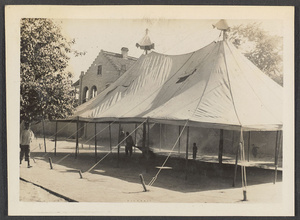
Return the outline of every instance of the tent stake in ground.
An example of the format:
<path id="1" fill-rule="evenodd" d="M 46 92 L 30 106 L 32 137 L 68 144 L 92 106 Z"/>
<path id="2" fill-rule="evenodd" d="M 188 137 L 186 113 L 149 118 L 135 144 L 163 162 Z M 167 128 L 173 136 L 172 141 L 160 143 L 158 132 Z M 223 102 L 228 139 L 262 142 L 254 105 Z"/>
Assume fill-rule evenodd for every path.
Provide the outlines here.
<path id="1" fill-rule="evenodd" d="M 47 158 L 49 159 L 50 169 L 53 169 L 52 162 L 52 161 L 51 157 Z"/>
<path id="2" fill-rule="evenodd" d="M 140 179 L 143 186 L 145 193 L 147 190 L 147 189 L 145 185 L 144 179 L 142 174 L 138 175 L 140 176 Z"/>

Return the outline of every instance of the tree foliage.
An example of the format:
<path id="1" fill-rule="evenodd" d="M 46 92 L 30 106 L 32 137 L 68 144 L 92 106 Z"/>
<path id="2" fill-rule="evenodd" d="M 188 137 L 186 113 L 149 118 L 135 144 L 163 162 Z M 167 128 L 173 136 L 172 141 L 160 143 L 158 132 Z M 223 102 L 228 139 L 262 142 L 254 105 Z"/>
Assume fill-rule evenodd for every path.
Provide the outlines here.
<path id="1" fill-rule="evenodd" d="M 283 71 L 282 58 L 283 42 L 281 37 L 275 35 L 271 35 L 266 31 L 262 29 L 260 23 L 250 23 L 250 24 L 231 27 L 229 34 L 229 39 L 237 48 L 241 49 L 246 57 L 251 61 L 261 70 L 279 84 L 282 85 L 283 83 L 283 77 L 282 73 Z"/>
<path id="2" fill-rule="evenodd" d="M 26 18 L 21 20 L 21 37 L 20 41 L 21 49 L 21 71 L 21 87 L 20 91 L 21 95 L 20 112 L 21 120 L 30 121 L 39 121 L 42 119 L 56 119 L 65 117 L 73 113 L 74 106 L 74 92 L 71 79 L 72 74 L 66 70 L 69 59 L 68 55 L 71 51 L 71 45 L 75 42 L 69 40 L 63 36 L 61 29 L 55 22 L 49 19 Z"/>

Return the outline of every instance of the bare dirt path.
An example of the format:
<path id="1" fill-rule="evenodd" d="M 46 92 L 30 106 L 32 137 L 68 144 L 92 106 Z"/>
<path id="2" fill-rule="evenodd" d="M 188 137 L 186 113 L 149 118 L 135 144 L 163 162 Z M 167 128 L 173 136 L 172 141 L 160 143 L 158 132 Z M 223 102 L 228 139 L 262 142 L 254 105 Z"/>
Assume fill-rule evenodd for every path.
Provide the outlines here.
<path id="1" fill-rule="evenodd" d="M 97 161 L 107 155 L 91 172 L 86 172 L 95 164 L 94 149 L 87 145 L 80 147 L 78 156 L 75 159 L 74 142 L 58 141 L 58 149 L 55 157 L 52 146 L 55 144 L 47 139 L 48 153 L 45 154 L 44 149 L 37 144 L 32 147 L 33 151 L 31 155 L 36 161 L 31 163 L 33 167 L 29 169 L 23 164 L 20 168 L 20 177 L 66 197 L 81 202 L 121 202 L 192 203 L 235 203 L 240 202 L 243 198 L 243 190 L 241 187 L 241 180 L 240 169 L 238 169 L 236 187 L 232 187 L 234 165 L 226 164 L 220 166 L 215 163 L 211 163 L 189 160 L 188 167 L 187 180 L 185 180 L 185 159 L 173 157 L 169 159 L 165 165 L 171 169 L 162 170 L 153 185 L 147 187 L 148 192 L 143 192 L 143 187 L 140 181 L 139 175 L 142 174 L 147 185 L 158 172 L 157 167 L 161 166 L 166 157 L 163 155 L 157 155 L 156 158 L 146 161 L 138 151 L 130 157 L 126 157 L 122 148 L 118 161 L 116 152 L 106 155 L 110 151 L 102 146 L 98 147 Z M 248 183 L 247 192 L 248 203 L 276 203 L 282 201 L 282 192 L 281 171 L 278 175 L 279 182 L 273 185 L 274 175 L 274 171 L 250 167 L 247 170 L 247 179 Z M 57 197 L 42 189 L 31 184 L 20 181 L 20 201 L 38 201 L 43 202 L 60 201 L 65 202 L 66 200 Z M 51 157 L 53 164 L 53 169 L 50 169 L 49 162 L 49 157 Z M 80 179 L 79 170 L 82 172 L 83 178 Z"/>

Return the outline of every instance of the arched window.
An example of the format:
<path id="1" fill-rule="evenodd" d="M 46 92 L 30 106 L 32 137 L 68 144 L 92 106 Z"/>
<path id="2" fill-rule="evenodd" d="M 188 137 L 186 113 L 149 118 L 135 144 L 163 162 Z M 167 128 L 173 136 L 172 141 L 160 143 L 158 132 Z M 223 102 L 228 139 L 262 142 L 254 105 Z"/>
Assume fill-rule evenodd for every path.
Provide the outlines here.
<path id="1" fill-rule="evenodd" d="M 83 94 L 82 98 L 83 96 L 82 103 L 86 103 L 84 102 L 88 101 L 88 96 L 89 98 L 88 93 L 89 95 L 89 91 L 88 87 L 84 87 L 83 92 Z"/>
<path id="2" fill-rule="evenodd" d="M 97 87 L 94 85 L 91 89 L 91 98 L 94 98 L 97 94 Z"/>

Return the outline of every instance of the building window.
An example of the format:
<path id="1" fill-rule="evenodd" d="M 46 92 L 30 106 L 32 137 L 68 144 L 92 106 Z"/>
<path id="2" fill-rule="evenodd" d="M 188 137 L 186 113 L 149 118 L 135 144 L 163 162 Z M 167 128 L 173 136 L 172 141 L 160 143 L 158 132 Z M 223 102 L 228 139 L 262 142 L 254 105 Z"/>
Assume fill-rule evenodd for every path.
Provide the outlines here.
<path id="1" fill-rule="evenodd" d="M 84 87 L 83 94 L 83 95 L 82 103 L 86 103 L 84 102 L 88 101 L 88 96 L 89 92 L 88 87 Z"/>
<path id="2" fill-rule="evenodd" d="M 97 87 L 95 86 L 93 86 L 91 90 L 91 98 L 94 98 L 97 94 Z"/>
<path id="3" fill-rule="evenodd" d="M 98 73 L 98 75 L 102 75 L 102 65 L 98 65 L 97 75 Z"/>

